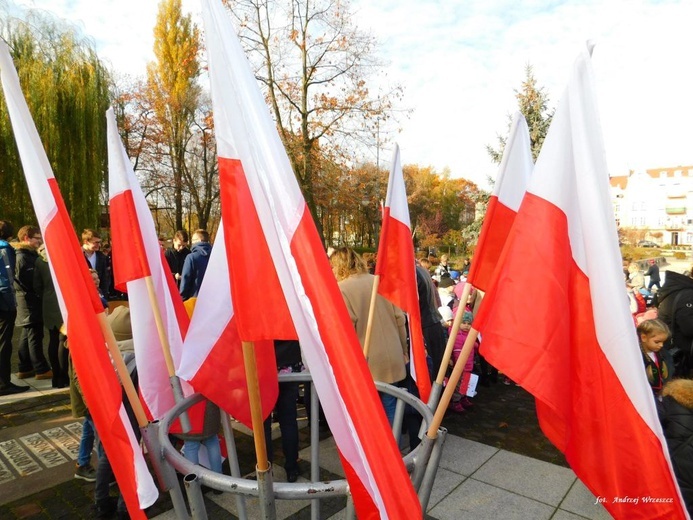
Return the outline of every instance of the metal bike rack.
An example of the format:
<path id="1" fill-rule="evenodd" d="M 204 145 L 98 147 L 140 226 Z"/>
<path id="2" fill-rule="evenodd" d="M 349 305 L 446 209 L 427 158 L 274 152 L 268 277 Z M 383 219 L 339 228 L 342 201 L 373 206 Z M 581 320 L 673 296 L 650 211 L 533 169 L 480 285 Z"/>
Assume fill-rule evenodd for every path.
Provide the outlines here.
<path id="1" fill-rule="evenodd" d="M 257 473 L 257 480 L 242 478 L 238 468 L 238 459 L 235 444 L 228 420 L 223 421 L 232 476 L 220 474 L 190 462 L 174 448 L 169 439 L 169 428 L 179 415 L 204 398 L 201 394 L 195 394 L 179 402 L 158 422 L 151 423 L 142 433 L 150 455 L 150 459 L 161 488 L 170 492 L 177 518 L 182 520 L 207 518 L 201 486 L 205 486 L 236 495 L 238 515 L 241 520 L 248 520 L 245 504 L 245 497 L 258 497 L 262 520 L 276 520 L 275 500 L 311 500 L 311 519 L 320 519 L 320 503 L 324 498 L 347 497 L 346 518 L 352 520 L 355 516 L 348 484 L 345 479 L 326 481 L 319 481 L 319 425 L 318 402 L 315 386 L 311 384 L 311 404 L 310 425 L 311 473 L 309 482 L 273 482 L 271 470 Z M 402 458 L 418 495 L 424 512 L 428 502 L 447 431 L 442 427 L 434 440 L 424 435 L 419 446 Z M 376 381 L 377 390 L 394 396 L 398 399 L 393 426 L 393 434 L 397 443 L 406 405 L 412 406 L 417 413 L 421 415 L 423 424 L 428 427 L 434 416 L 427 405 L 404 389 Z M 280 374 L 278 382 L 291 382 L 304 383 L 311 382 L 310 372 Z M 176 473 L 182 474 L 190 511 L 186 507 Z"/>

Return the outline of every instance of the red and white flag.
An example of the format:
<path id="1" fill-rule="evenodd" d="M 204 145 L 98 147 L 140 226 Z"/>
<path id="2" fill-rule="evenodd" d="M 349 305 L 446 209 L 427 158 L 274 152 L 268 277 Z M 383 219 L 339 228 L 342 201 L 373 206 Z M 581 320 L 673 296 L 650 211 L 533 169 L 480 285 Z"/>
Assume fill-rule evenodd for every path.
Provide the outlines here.
<path id="1" fill-rule="evenodd" d="M 184 338 L 189 320 L 179 293 L 163 255 L 149 207 L 134 172 L 119 135 L 112 107 L 106 112 L 108 141 L 110 213 L 112 229 L 113 265 L 115 285 L 121 290 L 127 290 L 130 309 L 136 360 L 138 370 L 140 395 L 152 419 L 159 419 L 176 404 L 162 346 L 162 339 L 157 328 L 155 313 L 148 290 L 146 277 L 150 277 L 159 311 L 162 327 L 174 367 L 180 363 Z M 192 388 L 182 381 L 184 395 L 192 394 Z"/>
<path id="2" fill-rule="evenodd" d="M 275 271 L 296 333 L 343 461 L 359 518 L 421 519 L 422 510 L 396 445 L 343 300 L 316 229 L 262 95 L 227 14 L 218 0 L 204 0 L 203 10 L 222 184 L 236 183 L 238 190 L 225 196 L 250 198 L 244 206 L 252 215 L 242 215 L 252 224 L 256 215 L 259 220 L 261 233 L 271 254 L 263 269 Z M 257 305 L 258 292 L 233 294 L 236 307 Z M 262 307 L 266 311 L 282 305 L 281 301 L 269 301 Z"/>
<path id="3" fill-rule="evenodd" d="M 604 507 L 617 519 L 688 518 L 674 475 L 650 387 L 647 381 L 636 334 L 624 290 L 623 277 L 616 227 L 609 195 L 609 179 L 597 109 L 591 58 L 586 50 L 577 58 L 572 78 L 557 109 L 493 279 L 474 324 L 485 336 L 480 350 L 488 360 L 535 396 L 539 422 L 545 434 L 564 454 L 572 469 L 595 496 L 605 498 Z"/>
<path id="4" fill-rule="evenodd" d="M 380 276 L 378 292 L 408 314 L 411 344 L 410 369 L 412 376 L 416 382 L 422 401 L 428 402 L 431 387 L 431 383 L 426 361 L 426 355 L 421 325 L 421 319 L 417 286 L 415 258 L 407 197 L 400 157 L 399 146 L 395 144 L 385 204 L 383 210 L 383 221 L 380 238 L 375 274 Z"/>
<path id="5" fill-rule="evenodd" d="M 60 306 L 66 325 L 71 355 L 87 405 L 92 416 L 132 518 L 147 518 L 142 510 L 157 501 L 158 493 L 123 405 L 121 387 L 107 350 L 97 315 L 103 313 L 103 307 L 88 269 L 61 194 L 22 93 L 18 77 L 6 43 L 0 40 L 0 76 L 15 137 L 37 219 L 42 232 Z"/>
<path id="6" fill-rule="evenodd" d="M 530 136 L 525 118 L 520 112 L 516 112 L 513 117 L 510 134 L 507 141 L 492 194 L 489 201 L 467 281 L 477 288 L 486 291 L 489 286 L 491 279 L 507 237 L 523 198 L 534 166 L 532 157 Z"/>
<path id="7" fill-rule="evenodd" d="M 232 294 L 227 250 L 225 246 L 225 228 L 223 218 L 217 232 L 207 268 L 197 299 L 184 344 L 181 362 L 177 370 L 179 377 L 190 382 L 194 388 L 246 426 L 252 429 L 252 421 L 238 320 Z M 267 417 L 276 403 L 278 392 L 278 377 L 273 344 L 271 340 L 257 340 L 255 344 L 259 384 L 261 389 L 261 403 L 263 417 Z M 255 298 L 262 303 L 261 312 L 271 316 L 278 303 L 265 297 L 265 285 L 261 284 L 252 289 L 248 297 Z"/>

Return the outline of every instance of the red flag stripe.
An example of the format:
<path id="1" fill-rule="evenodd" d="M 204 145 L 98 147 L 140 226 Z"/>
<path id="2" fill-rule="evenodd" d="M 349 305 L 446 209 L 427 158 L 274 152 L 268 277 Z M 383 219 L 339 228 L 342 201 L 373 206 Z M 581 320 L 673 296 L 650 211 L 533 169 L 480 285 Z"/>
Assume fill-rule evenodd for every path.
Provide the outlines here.
<path id="1" fill-rule="evenodd" d="M 492 363 L 535 396 L 542 431 L 563 453 L 576 474 L 595 495 L 607 497 L 606 508 L 616 518 L 648 519 L 685 518 L 676 490 L 676 484 L 662 451 L 665 447 L 634 405 L 605 355 L 597 339 L 589 280 L 573 261 L 565 213 L 546 201 L 528 192 L 499 265 L 512 265 L 512 269 L 504 269 L 486 296 L 475 323 L 484 336 L 480 352 Z M 659 498 L 665 502 L 618 503 L 610 499 L 624 496 Z M 516 274 L 530 272 L 538 265 L 551 276 L 540 279 Z M 517 305 L 520 294 L 532 294 L 532 305 Z M 643 369 L 631 375 L 642 380 L 643 387 L 649 392 Z"/>
<path id="2" fill-rule="evenodd" d="M 146 261 L 147 257 L 137 217 L 137 213 L 131 190 L 127 190 L 110 198 L 110 211 L 112 231 L 112 242 L 119 245 L 113 248 L 112 256 L 113 260 L 114 283 L 117 290 L 127 292 L 127 281 L 139 279 L 152 275 L 149 266 Z"/>
<path id="3" fill-rule="evenodd" d="M 477 288 L 486 291 L 489 287 L 502 250 L 515 218 L 516 212 L 502 204 L 496 196 L 491 196 L 489 202 L 472 263 L 467 281 Z"/>

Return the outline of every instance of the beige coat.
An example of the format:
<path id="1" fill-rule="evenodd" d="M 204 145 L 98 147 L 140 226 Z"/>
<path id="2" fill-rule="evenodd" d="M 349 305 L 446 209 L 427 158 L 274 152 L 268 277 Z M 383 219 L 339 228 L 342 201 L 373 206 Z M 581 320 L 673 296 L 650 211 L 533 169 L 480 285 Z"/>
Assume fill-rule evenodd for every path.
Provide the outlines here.
<path id="1" fill-rule="evenodd" d="M 391 383 L 404 379 L 406 375 L 407 347 L 404 313 L 397 307 L 381 296 L 377 296 L 369 354 L 368 365 L 374 380 Z M 339 286 L 360 342 L 362 346 L 365 338 L 371 294 L 374 282 L 374 276 L 367 274 L 357 274 L 339 282 Z"/>

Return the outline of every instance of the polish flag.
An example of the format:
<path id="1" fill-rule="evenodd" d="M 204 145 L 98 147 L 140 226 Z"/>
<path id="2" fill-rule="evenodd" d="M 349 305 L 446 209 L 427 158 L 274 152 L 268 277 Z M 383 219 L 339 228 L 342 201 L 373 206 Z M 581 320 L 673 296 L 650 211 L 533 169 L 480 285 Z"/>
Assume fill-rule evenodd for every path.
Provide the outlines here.
<path id="1" fill-rule="evenodd" d="M 493 192 L 490 198 L 467 281 L 475 287 L 484 291 L 488 289 L 494 270 L 523 198 L 534 166 L 532 157 L 530 137 L 525 117 L 518 111 L 513 116 L 510 133 L 504 151 Z"/>
<path id="2" fill-rule="evenodd" d="M 19 81 L 7 44 L 0 39 L 0 76 L 15 137 L 37 219 L 42 232 L 60 306 L 66 324 L 71 355 L 87 405 L 92 416 L 132 518 L 146 519 L 143 510 L 157 501 L 158 493 L 123 405 L 121 387 L 107 350 L 97 315 L 103 313 L 103 307 L 88 269 L 61 194 L 22 93 Z"/>
<path id="3" fill-rule="evenodd" d="M 303 353 L 340 452 L 359 518 L 421 519 L 422 513 L 420 505 L 396 445 L 343 300 L 309 211 L 254 76 L 246 59 L 229 18 L 219 0 L 204 0 L 203 7 L 211 87 L 220 164 L 233 172 L 241 190 L 247 185 L 248 193 L 238 192 L 235 197 L 251 196 L 253 217 L 243 215 L 252 226 L 256 214 L 259 220 L 259 236 L 264 238 L 271 253 L 269 262 L 262 267 L 276 272 Z M 253 305 L 259 294 L 240 294 L 242 300 L 233 299 L 236 306 Z M 272 301 L 263 308 L 282 307 L 282 302 Z"/>
<path id="4" fill-rule="evenodd" d="M 564 454 L 572 469 L 595 496 L 608 498 L 603 506 L 616 518 L 639 519 L 688 518 L 671 465 L 650 386 L 647 381 L 636 334 L 626 298 L 616 228 L 609 193 L 609 179 L 596 103 L 595 84 L 590 57 L 586 49 L 577 59 L 571 80 L 557 109 L 494 276 L 474 325 L 483 333 L 481 352 L 490 362 L 535 396 L 539 421 L 544 433 Z M 637 503 L 616 500 L 637 497 Z"/>
<path id="5" fill-rule="evenodd" d="M 225 225 L 222 217 L 216 236 L 205 275 L 197 299 L 183 347 L 181 362 L 177 370 L 178 377 L 190 382 L 194 389 L 216 404 L 243 424 L 252 429 L 252 421 L 241 341 L 236 310 L 232 296 L 225 236 Z M 267 417 L 275 405 L 278 395 L 278 379 L 273 340 L 258 340 L 254 342 L 263 418 Z M 280 303 L 267 299 L 264 292 L 264 283 L 252 289 L 247 296 L 263 303 L 261 312 L 271 316 Z"/>
<path id="6" fill-rule="evenodd" d="M 428 402 L 431 387 L 431 383 L 426 361 L 426 355 L 421 326 L 421 320 L 416 275 L 415 257 L 406 191 L 400 157 L 399 146 L 395 145 L 385 204 L 383 211 L 383 219 L 375 274 L 380 276 L 378 292 L 408 314 L 411 343 L 410 368 L 412 376 L 416 382 L 422 402 Z"/>
<path id="7" fill-rule="evenodd" d="M 110 211 L 112 231 L 114 281 L 117 288 L 128 292 L 136 360 L 138 370 L 140 395 L 152 419 L 159 419 L 174 406 L 175 400 L 162 346 L 162 341 L 157 328 L 155 312 L 150 299 L 146 278 L 150 277 L 161 319 L 162 327 L 174 367 L 180 363 L 184 338 L 189 320 L 178 290 L 163 256 L 149 206 L 141 189 L 119 135 L 112 107 L 106 112 L 108 141 Z M 182 382 L 184 395 L 191 395 L 194 391 L 187 383 Z"/>

